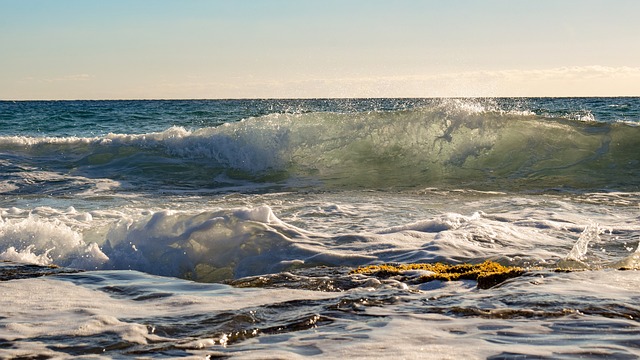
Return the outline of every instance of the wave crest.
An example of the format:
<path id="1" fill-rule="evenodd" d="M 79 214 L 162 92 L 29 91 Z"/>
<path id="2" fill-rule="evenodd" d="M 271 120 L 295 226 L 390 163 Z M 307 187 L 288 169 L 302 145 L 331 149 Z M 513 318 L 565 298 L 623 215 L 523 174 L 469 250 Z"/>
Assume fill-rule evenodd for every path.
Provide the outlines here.
<path id="1" fill-rule="evenodd" d="M 610 124 L 538 117 L 526 111 L 495 111 L 486 106 L 462 106 L 455 104 L 396 111 L 376 111 L 353 113 L 295 113 L 273 114 L 219 126 L 190 130 L 176 126 L 161 132 L 134 135 L 110 134 L 101 138 L 44 138 L 0 137 L 1 150 L 31 159 L 47 169 L 72 170 L 71 175 L 95 178 L 111 178 L 133 182 L 155 182 L 201 188 L 217 188 L 242 181 L 263 182 L 321 182 L 328 186 L 354 187 L 358 188 L 448 186 L 485 189 L 637 187 L 637 178 L 640 173 L 640 128 L 620 123 Z"/>

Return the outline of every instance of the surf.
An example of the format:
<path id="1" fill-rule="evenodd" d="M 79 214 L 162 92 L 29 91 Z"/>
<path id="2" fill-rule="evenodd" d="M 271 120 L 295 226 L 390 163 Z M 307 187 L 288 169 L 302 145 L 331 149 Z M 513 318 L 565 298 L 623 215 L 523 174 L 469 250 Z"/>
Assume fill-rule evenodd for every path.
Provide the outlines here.
<path id="1" fill-rule="evenodd" d="M 249 182 L 259 187 L 266 184 L 289 187 L 321 184 L 329 188 L 370 189 L 437 187 L 455 187 L 482 190 L 616 189 L 638 190 L 640 148 L 640 128 L 624 122 L 611 123 L 544 117 L 525 111 L 506 111 L 466 106 L 432 106 L 405 110 L 352 112 L 275 113 L 217 126 L 192 129 L 176 126 L 157 132 L 138 134 L 110 134 L 100 137 L 42 137 L 8 136 L 0 137 L 0 152 L 6 155 L 8 167 L 45 169 L 54 173 L 91 179 L 109 179 L 144 187 L 144 183 L 169 188 L 221 190 Z M 21 184 L 13 173 L 12 189 Z"/>

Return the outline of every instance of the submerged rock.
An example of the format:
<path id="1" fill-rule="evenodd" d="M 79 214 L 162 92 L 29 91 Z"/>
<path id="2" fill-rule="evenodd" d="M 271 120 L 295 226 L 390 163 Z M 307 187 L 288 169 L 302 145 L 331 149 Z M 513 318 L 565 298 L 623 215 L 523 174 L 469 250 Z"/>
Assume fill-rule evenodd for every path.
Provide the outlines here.
<path id="1" fill-rule="evenodd" d="M 418 263 L 390 265 L 391 264 L 362 266 L 356 269 L 344 267 L 331 268 L 322 266 L 310 268 L 298 269 L 287 272 L 248 277 L 232 280 L 225 280 L 224 283 L 237 287 L 284 288 L 305 289 L 309 290 L 337 292 L 362 287 L 392 287 L 401 289 L 410 290 L 406 285 L 416 285 L 438 280 L 442 281 L 471 280 L 477 281 L 477 287 L 481 289 L 487 289 L 497 285 L 508 279 L 519 276 L 525 273 L 524 269 L 517 267 L 507 267 L 491 261 L 475 265 L 469 264 L 451 265 L 439 263 L 431 264 Z"/>
<path id="2" fill-rule="evenodd" d="M 24 279 L 64 273 L 73 273 L 80 272 L 80 270 L 63 268 L 53 265 L 49 265 L 45 266 L 32 264 L 23 264 L 6 261 L 0 261 L 0 281 L 5 281 L 19 279 Z"/>

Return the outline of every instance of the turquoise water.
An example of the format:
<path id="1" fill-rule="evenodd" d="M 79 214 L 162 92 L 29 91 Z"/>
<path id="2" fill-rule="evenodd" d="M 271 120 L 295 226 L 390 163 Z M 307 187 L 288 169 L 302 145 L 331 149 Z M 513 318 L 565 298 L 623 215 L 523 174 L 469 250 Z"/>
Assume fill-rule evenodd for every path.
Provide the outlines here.
<path id="1" fill-rule="evenodd" d="M 294 114 L 320 112 L 354 113 L 370 111 L 391 111 L 435 107 L 455 109 L 456 107 L 489 111 L 530 112 L 543 118 L 594 121 L 607 123 L 622 122 L 638 123 L 640 116 L 640 99 L 628 97 L 616 98 L 533 98 L 425 99 L 289 99 L 255 100 L 157 100 L 135 101 L 0 101 L 0 122 L 2 135 L 55 136 L 103 136 L 109 133 L 137 134 L 162 131 L 172 126 L 179 126 L 189 129 L 196 129 L 275 113 Z"/>
<path id="2" fill-rule="evenodd" d="M 181 357 L 298 358 L 302 357 L 505 358 L 638 357 L 638 267 L 640 236 L 640 98 L 520 98 L 516 99 L 391 99 L 52 101 L 0 102 L 0 307 L 0 357 Z M 474 281 L 418 283 L 401 278 L 382 279 L 349 273 L 355 267 L 366 264 L 423 262 L 478 263 L 487 260 L 525 268 L 528 273 L 489 289 L 478 289 Z M 573 272 L 555 272 L 555 268 L 571 268 Z"/>
<path id="3" fill-rule="evenodd" d="M 365 100 L 98 101 L 2 103 L 0 114 L 2 133 L 0 140 L 5 156 L 4 182 L 16 187 L 17 192 L 44 191 L 55 192 L 71 178 L 108 179 L 128 184 L 127 191 L 226 191 L 237 186 L 264 188 L 314 187 L 379 188 L 459 187 L 480 190 L 518 189 L 545 190 L 556 188 L 637 190 L 638 164 L 638 99 L 632 98 L 599 99 Z M 18 178 L 28 172 L 27 167 L 71 176 L 37 189 Z"/>

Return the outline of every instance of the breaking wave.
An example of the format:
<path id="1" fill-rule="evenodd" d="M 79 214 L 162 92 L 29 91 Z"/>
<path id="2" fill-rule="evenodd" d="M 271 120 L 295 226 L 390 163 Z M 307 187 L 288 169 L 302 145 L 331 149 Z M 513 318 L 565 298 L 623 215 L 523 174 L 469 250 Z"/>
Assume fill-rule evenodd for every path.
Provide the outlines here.
<path id="1" fill-rule="evenodd" d="M 0 137 L 0 152 L 6 156 L 3 165 L 7 171 L 1 181 L 0 191 L 11 192 L 24 191 L 35 180 L 26 177 L 43 171 L 63 175 L 68 179 L 107 179 L 136 187 L 145 186 L 197 189 L 223 189 L 244 183 L 304 186 L 308 184 L 350 188 L 382 188 L 449 187 L 485 189 L 543 190 L 560 188 L 575 189 L 637 189 L 640 172 L 640 128 L 623 123 L 603 123 L 562 118 L 546 118 L 527 112 L 508 112 L 464 107 L 450 108 L 434 106 L 407 110 L 342 113 L 317 112 L 272 114 L 218 126 L 189 130 L 182 127 L 172 127 L 164 131 L 142 134 L 110 134 L 103 137 Z"/>

